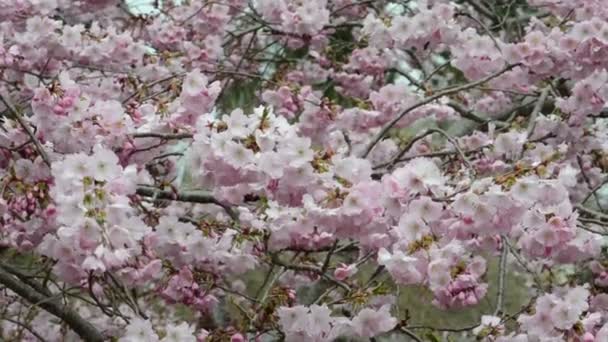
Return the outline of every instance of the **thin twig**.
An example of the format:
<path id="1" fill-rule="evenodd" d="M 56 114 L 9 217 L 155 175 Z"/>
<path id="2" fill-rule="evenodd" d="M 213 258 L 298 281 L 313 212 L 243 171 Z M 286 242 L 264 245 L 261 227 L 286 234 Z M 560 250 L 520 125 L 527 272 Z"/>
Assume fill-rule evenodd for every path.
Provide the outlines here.
<path id="1" fill-rule="evenodd" d="M 581 204 L 583 204 L 592 196 L 594 196 L 599 209 L 602 211 L 604 211 L 600 203 L 599 196 L 597 195 L 597 191 L 603 187 L 607 184 L 608 184 L 608 178 L 604 179 L 604 180 L 594 187 L 591 190 L 585 197 L 581 202 Z M 582 173 L 589 187 L 591 187 L 590 181 L 584 172 L 582 166 L 582 161 L 579 161 L 579 165 L 581 169 L 581 173 Z M 576 158 L 580 159 L 580 156 Z"/>
<path id="2" fill-rule="evenodd" d="M 438 66 L 428 74 L 422 82 L 424 84 L 428 82 L 432 77 L 440 71 L 447 66 L 451 65 L 452 60 L 450 59 L 443 63 Z"/>
<path id="3" fill-rule="evenodd" d="M 432 128 L 428 130 L 438 133 L 444 136 L 453 146 L 462 160 L 465 165 L 471 170 L 475 173 L 475 170 L 470 162 L 466 156 L 467 155 L 463 152 L 458 143 L 453 137 L 443 130 L 439 128 Z"/>
<path id="4" fill-rule="evenodd" d="M 412 84 L 418 88 L 424 90 L 424 88 L 422 84 L 412 76 L 405 72 L 400 70 L 397 68 L 393 68 L 388 71 L 393 71 L 400 75 L 404 77 Z"/>
<path id="5" fill-rule="evenodd" d="M 478 327 L 480 325 L 478 324 L 460 328 L 439 328 L 428 326 L 408 326 L 409 329 L 414 330 L 431 330 L 441 332 L 453 332 L 457 333 L 460 332 L 464 332 L 472 330 Z"/>
<path id="6" fill-rule="evenodd" d="M 404 154 L 408 152 L 413 146 L 416 142 L 433 133 L 437 133 L 443 136 L 454 146 L 456 153 L 460 156 L 464 163 L 469 169 L 474 170 L 464 151 L 463 152 L 456 140 L 446 132 L 439 128 L 429 128 L 427 130 L 410 140 L 407 145 L 403 147 L 395 157 L 388 163 L 387 167 L 389 171 L 400 161 Z"/>
<path id="7" fill-rule="evenodd" d="M 534 271 L 530 269 L 523 259 L 515 249 L 510 243 L 506 237 L 504 240 L 503 238 L 503 242 L 509 249 L 509 250 L 514 257 L 517 261 L 524 269 L 527 272 L 532 275 L 533 278 L 539 290 L 543 289 L 542 288 L 542 282 L 538 275 Z"/>
<path id="8" fill-rule="evenodd" d="M 321 269 L 317 267 L 309 265 L 302 265 L 288 264 L 284 262 L 275 254 L 272 257 L 272 263 L 277 265 L 282 266 L 282 268 L 288 269 L 296 271 L 307 272 L 313 273 L 330 282 L 342 288 L 347 292 L 352 291 L 349 285 L 345 283 L 326 273 L 321 272 Z"/>
<path id="9" fill-rule="evenodd" d="M 51 166 L 50 160 L 47 154 L 39 140 L 35 136 L 28 124 L 14 107 L 10 104 L 11 103 L 0 94 L 0 101 L 6 106 L 8 110 L 30 138 L 30 139 L 34 144 L 39 154 L 47 166 Z"/>
<path id="10" fill-rule="evenodd" d="M 423 340 L 414 333 L 408 329 L 404 327 L 400 327 L 400 331 L 407 335 L 408 336 L 412 339 L 417 342 L 423 342 Z"/>
<path id="11" fill-rule="evenodd" d="M 459 86 L 450 88 L 440 92 L 421 101 L 407 108 L 403 111 L 394 119 L 387 124 L 373 140 L 368 146 L 362 156 L 362 158 L 366 158 L 377 143 L 387 134 L 390 129 L 406 115 L 410 112 L 416 109 L 443 97 L 473 88 L 479 85 L 487 82 L 497 77 L 519 65 L 520 64 L 512 64 L 495 73 L 476 81 Z"/>
<path id="12" fill-rule="evenodd" d="M 455 111 L 459 113 L 461 117 L 465 118 L 470 120 L 481 124 L 485 124 L 489 122 L 491 120 L 478 116 L 471 111 L 465 108 L 460 104 L 455 102 L 451 102 L 447 104 L 449 105 L 448 106 L 452 107 Z"/>
<path id="13" fill-rule="evenodd" d="M 326 297 L 338 287 L 335 285 L 333 285 L 328 288 L 317 298 L 311 303 L 311 305 L 318 304 Z"/>
<path id="14" fill-rule="evenodd" d="M 494 313 L 494 317 L 502 313 L 504 300 L 505 290 L 505 286 L 506 264 L 508 253 L 507 255 L 508 247 L 504 242 L 507 238 L 503 236 L 502 239 L 503 242 L 501 254 L 499 262 L 498 279 L 498 285 L 496 306 Z"/>
<path id="15" fill-rule="evenodd" d="M 603 236 L 608 236 L 608 232 L 604 232 L 598 231 L 589 227 L 583 225 L 579 225 L 578 228 L 585 230 L 594 234 L 600 235 Z"/>
<path id="16" fill-rule="evenodd" d="M 481 14 L 491 20 L 495 24 L 499 23 L 500 21 L 498 17 L 493 12 L 482 5 L 477 3 L 475 0 L 465 0 L 463 1 L 467 3 L 472 6 L 475 10 L 475 11 Z"/>
<path id="17" fill-rule="evenodd" d="M 412 148 L 415 143 L 427 136 L 433 133 L 434 132 L 430 130 L 426 130 L 426 131 L 413 138 L 409 141 L 407 145 L 405 145 L 393 159 L 388 163 L 387 167 L 389 171 L 395 166 L 395 164 L 399 162 L 401 158 L 404 155 Z"/>
<path id="18" fill-rule="evenodd" d="M 243 293 L 241 293 L 237 291 L 229 289 L 216 283 L 214 283 L 213 286 L 214 287 L 218 288 L 227 293 L 233 294 L 233 295 L 241 297 L 249 301 L 254 303 L 258 303 L 258 300 Z"/>
<path id="19" fill-rule="evenodd" d="M 285 269 L 284 267 L 280 267 L 277 271 L 273 273 L 274 267 L 272 267 L 269 273 L 269 277 L 267 282 L 263 287 L 260 296 L 258 296 L 257 300 L 260 309 L 264 306 L 269 294 L 271 289 L 278 280 L 283 273 Z M 259 316 L 259 315 L 263 310 L 257 310 L 254 316 L 250 321 L 251 325 L 255 324 L 255 322 Z"/>
<path id="20" fill-rule="evenodd" d="M 185 73 L 181 73 L 177 74 L 174 74 L 166 77 L 146 84 L 146 83 L 142 84 L 139 88 L 130 95 L 125 98 L 122 102 L 124 104 L 128 103 L 130 100 L 139 95 L 145 90 L 150 88 L 158 84 L 171 80 L 175 78 L 179 78 L 183 77 L 187 74 Z"/>
<path id="21" fill-rule="evenodd" d="M 134 138 L 156 138 L 164 140 L 171 140 L 188 139 L 193 137 L 193 133 L 177 133 L 173 134 L 167 133 L 163 133 L 147 132 L 145 133 L 136 133 L 132 134 L 133 139 Z"/>
<path id="22" fill-rule="evenodd" d="M 263 291 L 265 290 L 266 286 L 270 281 L 274 273 L 275 266 L 276 265 L 272 264 L 269 269 L 260 287 L 256 293 L 255 295 L 256 301 L 260 302 L 260 300 L 263 296 Z"/>
<path id="23" fill-rule="evenodd" d="M 502 51 L 498 42 L 488 27 L 480 20 L 476 18 L 472 15 L 466 12 L 459 12 L 455 15 L 460 15 L 465 16 L 472 20 L 476 23 L 484 30 L 488 37 L 493 41 L 494 45 L 499 52 L 503 52 Z"/>
<path id="24" fill-rule="evenodd" d="M 377 277 L 385 270 L 385 266 L 383 265 L 378 265 L 374 272 L 365 284 L 364 288 L 366 288 L 370 286 L 375 279 Z"/>
<path id="25" fill-rule="evenodd" d="M 96 342 L 102 342 L 105 340 L 102 334 L 92 325 L 68 307 L 55 300 L 51 297 L 44 296 L 31 287 L 23 283 L 16 278 L 0 266 L 0 283 L 31 303 L 34 303 L 43 309 L 62 320 L 85 341 Z"/>
<path id="26" fill-rule="evenodd" d="M 339 240 L 338 242 L 337 238 L 336 240 L 329 251 L 328 252 L 321 268 L 321 272 L 324 273 L 326 272 L 329 267 L 331 259 L 336 248 L 337 248 Z"/>
<path id="27" fill-rule="evenodd" d="M 589 215 L 593 216 L 602 220 L 608 220 L 608 215 L 585 207 L 581 205 L 576 205 L 575 208 L 584 213 L 588 215 Z"/>
<path id="28" fill-rule="evenodd" d="M 4 320 L 10 322 L 19 326 L 25 329 L 40 341 L 45 342 L 46 340 L 38 333 L 31 327 L 25 323 L 18 321 L 20 320 L 15 320 L 11 318 L 7 317 L 2 317 L 0 320 Z"/>
<path id="29" fill-rule="evenodd" d="M 534 131 L 536 125 L 536 121 L 537 117 L 545 103 L 547 99 L 550 90 L 550 86 L 546 86 L 542 91 L 534 107 L 529 120 L 526 136 L 528 140 L 532 135 Z"/>

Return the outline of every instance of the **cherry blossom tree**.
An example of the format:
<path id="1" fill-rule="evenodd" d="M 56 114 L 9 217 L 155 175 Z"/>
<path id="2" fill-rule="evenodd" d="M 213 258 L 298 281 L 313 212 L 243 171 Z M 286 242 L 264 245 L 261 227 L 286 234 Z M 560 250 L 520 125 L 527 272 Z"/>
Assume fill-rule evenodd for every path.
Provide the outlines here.
<path id="1" fill-rule="evenodd" d="M 357 341 L 361 340 L 438 341 L 446 338 L 488 341 L 608 341 L 608 255 L 604 247 L 608 233 L 608 11 L 605 0 L 375 0 L 156 0 L 143 12 L 120 0 L 0 0 L 0 341 Z M 479 313 L 474 323 L 464 326 L 422 323 L 421 308 L 401 301 L 404 290 L 424 299 L 423 304 L 456 319 L 467 307 Z M 527 294 L 522 302 L 515 301 L 516 291 Z M 515 276 L 518 286 L 507 284 Z"/>

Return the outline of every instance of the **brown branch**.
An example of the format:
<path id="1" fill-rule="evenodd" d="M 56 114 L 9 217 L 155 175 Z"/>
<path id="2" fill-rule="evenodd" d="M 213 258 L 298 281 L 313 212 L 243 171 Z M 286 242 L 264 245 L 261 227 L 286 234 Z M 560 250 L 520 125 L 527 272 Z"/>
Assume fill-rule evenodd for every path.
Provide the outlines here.
<path id="1" fill-rule="evenodd" d="M 34 281 L 32 276 L 23 273 L 12 266 L 7 264 L 0 264 L 0 267 L 4 268 L 7 272 L 18 278 L 20 280 L 25 284 L 31 287 L 40 293 L 46 296 L 52 296 L 52 293 L 44 286 Z"/>
<path id="2" fill-rule="evenodd" d="M 33 288 L 23 283 L 4 268 L 0 266 L 0 283 L 20 296 L 29 302 L 37 305 L 46 311 L 59 318 L 63 321 L 84 340 L 90 342 L 103 342 L 105 337 L 92 325 L 68 307 L 55 300 L 48 300 L 50 298 L 38 292 Z"/>
<path id="3" fill-rule="evenodd" d="M 427 330 L 431 330 L 441 332 L 456 332 L 454 333 L 462 332 L 466 332 L 474 329 L 478 327 L 480 324 L 476 324 L 470 326 L 459 328 L 439 328 L 428 326 L 408 326 L 409 329 L 414 330 L 418 330 L 422 329 Z"/>
<path id="4" fill-rule="evenodd" d="M 176 192 L 168 190 L 161 190 L 153 187 L 145 186 L 139 186 L 136 191 L 137 194 L 144 197 L 151 197 L 154 199 L 160 199 L 203 204 L 214 204 L 222 207 L 231 219 L 238 222 L 238 213 L 235 211 L 227 204 L 220 201 L 211 195 L 200 191 L 186 191 Z"/>
<path id="5" fill-rule="evenodd" d="M 30 333 L 40 341 L 45 342 L 46 340 L 37 332 L 32 327 L 25 323 L 18 320 L 7 317 L 2 317 L 0 320 L 4 320 L 12 323 L 16 325 L 21 327 L 26 330 Z"/>
<path id="6" fill-rule="evenodd" d="M 19 124 L 30 138 L 34 144 L 39 154 L 45 163 L 50 167 L 51 163 L 49 158 L 47 154 L 39 140 L 35 136 L 28 124 L 14 107 L 10 104 L 8 100 L 1 95 L 0 96 L 0 100 L 6 107 L 13 117 Z"/>
<path id="7" fill-rule="evenodd" d="M 445 96 L 451 95 L 462 91 L 470 89 L 487 82 L 497 77 L 519 65 L 520 64 L 512 64 L 495 73 L 476 81 L 459 86 L 446 89 L 435 94 L 405 109 L 394 119 L 387 124 L 368 146 L 362 156 L 362 158 L 366 158 L 377 143 L 387 134 L 390 129 L 406 115 L 410 112 Z"/>
<path id="8" fill-rule="evenodd" d="M 423 342 L 423 340 L 413 332 L 408 329 L 409 328 L 403 327 L 401 327 L 398 329 L 413 340 L 417 342 Z"/>
<path id="9" fill-rule="evenodd" d="M 524 270 L 529 273 L 532 277 L 538 288 L 538 290 L 543 290 L 542 281 L 539 277 L 538 274 L 531 269 L 530 268 L 519 254 L 513 245 L 509 242 L 508 238 L 504 237 L 502 241 L 509 249 L 509 251 Z"/>
<path id="10" fill-rule="evenodd" d="M 284 262 L 274 253 L 272 256 L 272 263 L 283 267 L 287 269 L 296 271 L 305 272 L 310 272 L 315 274 L 339 287 L 343 288 L 347 293 L 351 291 L 350 286 L 345 283 L 326 273 L 322 272 L 321 268 L 309 265 L 302 265 L 288 264 Z"/>
<path id="11" fill-rule="evenodd" d="M 582 176 L 587 185 L 591 190 L 591 191 L 585 198 L 581 203 L 582 204 L 583 204 L 588 200 L 590 196 L 594 196 L 595 201 L 600 211 L 604 211 L 603 207 L 602 206 L 598 195 L 597 194 L 597 190 L 603 186 L 604 182 L 600 183 L 597 188 L 592 187 L 591 182 L 584 170 L 583 163 L 583 161 L 580 155 L 577 155 L 577 162 L 579 166 L 581 173 Z"/>
<path id="12" fill-rule="evenodd" d="M 607 184 L 608 184 L 608 177 L 601 182 L 590 190 L 590 191 L 580 203 L 582 204 L 586 203 L 588 199 L 592 196 L 594 196 L 599 209 L 603 211 L 603 209 L 600 203 L 597 193 L 597 191 L 603 187 Z M 589 187 L 591 188 L 591 184 L 590 181 L 584 172 L 582 166 L 582 161 L 580 157 L 580 156 L 576 158 L 578 160 L 581 171 L 582 174 Z"/>
<path id="13" fill-rule="evenodd" d="M 175 78 L 179 78 L 183 77 L 187 74 L 184 72 L 185 73 L 180 73 L 171 75 L 166 77 L 146 84 L 146 83 L 142 84 L 139 88 L 130 95 L 125 98 L 122 102 L 124 104 L 128 103 L 130 100 L 139 95 L 144 91 L 151 88 L 156 85 L 164 82 L 169 81 Z"/>
<path id="14" fill-rule="evenodd" d="M 601 220 L 608 220 L 608 214 L 606 214 L 587 208 L 581 205 L 576 205 L 575 208 L 580 211 L 588 215 L 593 216 Z"/>
<path id="15" fill-rule="evenodd" d="M 584 225 L 579 225 L 578 228 L 582 229 L 591 233 L 603 236 L 608 236 L 608 232 L 604 232 L 593 229 Z"/>
<path id="16" fill-rule="evenodd" d="M 503 242 L 501 254 L 499 261 L 498 280 L 497 298 L 494 316 L 502 314 L 504 301 L 505 289 L 506 264 L 508 255 L 508 246 L 505 242 L 507 238 L 503 235 L 502 240 Z"/>
<path id="17" fill-rule="evenodd" d="M 168 134 L 160 133 L 148 132 L 146 133 L 136 133 L 132 134 L 133 139 L 134 138 L 156 138 L 164 140 L 171 140 L 188 139 L 193 137 L 193 134 L 189 133 L 184 133 Z"/>
<path id="18" fill-rule="evenodd" d="M 479 4 L 474 0 L 464 0 L 464 2 L 470 5 L 475 11 L 491 20 L 494 24 L 496 24 L 500 22 L 499 18 L 492 11 L 481 4 Z"/>
<path id="19" fill-rule="evenodd" d="M 538 115 L 541 111 L 547 99 L 550 90 L 550 86 L 548 86 L 543 89 L 541 94 L 537 101 L 533 110 L 530 116 L 529 123 L 527 129 L 527 138 L 529 139 L 532 135 L 536 126 L 536 120 Z"/>
<path id="20" fill-rule="evenodd" d="M 477 123 L 484 124 L 488 123 L 488 122 L 492 120 L 483 118 L 477 115 L 471 111 L 465 108 L 460 104 L 455 102 L 452 102 L 448 103 L 448 107 L 449 106 L 459 113 L 461 117 L 468 119 Z"/>
<path id="21" fill-rule="evenodd" d="M 449 143 L 453 145 L 455 149 L 454 153 L 458 154 L 461 158 L 463 162 L 466 166 L 472 170 L 474 170 L 470 162 L 466 156 L 466 152 L 462 150 L 456 140 L 446 132 L 444 130 L 437 128 L 429 128 L 422 133 L 416 136 L 411 140 L 399 152 L 390 162 L 374 167 L 376 169 L 386 166 L 389 172 L 398 162 L 402 161 L 401 159 L 413 146 L 417 142 L 425 137 L 434 133 L 437 133 L 443 136 L 447 139 Z"/>

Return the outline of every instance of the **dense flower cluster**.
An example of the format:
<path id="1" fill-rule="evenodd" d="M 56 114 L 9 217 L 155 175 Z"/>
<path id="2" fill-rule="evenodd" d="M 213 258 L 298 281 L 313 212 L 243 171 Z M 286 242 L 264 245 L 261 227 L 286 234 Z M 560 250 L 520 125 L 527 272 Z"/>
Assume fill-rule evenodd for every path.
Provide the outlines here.
<path id="1" fill-rule="evenodd" d="M 282 0 L 158 1 L 141 13 L 127 0 L 0 0 L 0 307 L 0 340 L 99 341 L 331 341 L 341 338 L 365 340 L 383 336 L 438 339 L 433 333 L 457 331 L 482 341 L 608 341 L 608 261 L 605 238 L 608 233 L 608 14 L 604 1 L 529 0 L 508 2 L 427 0 L 412 1 Z M 478 324 L 461 329 L 412 324 L 425 318 L 400 295 L 408 290 L 458 319 L 458 310 L 468 307 L 481 312 Z M 508 298 L 518 291 L 526 298 Z"/>

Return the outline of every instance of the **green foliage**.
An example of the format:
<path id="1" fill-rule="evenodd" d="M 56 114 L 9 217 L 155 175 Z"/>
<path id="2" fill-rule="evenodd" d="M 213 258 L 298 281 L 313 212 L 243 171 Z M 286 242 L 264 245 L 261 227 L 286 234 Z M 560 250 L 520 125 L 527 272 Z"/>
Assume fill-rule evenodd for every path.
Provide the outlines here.
<path id="1" fill-rule="evenodd" d="M 489 285 L 488 294 L 478 305 L 464 309 L 452 310 L 442 310 L 428 304 L 433 300 L 432 293 L 427 289 L 417 286 L 400 287 L 400 294 L 397 306 L 402 309 L 401 316 L 406 309 L 411 318 L 407 325 L 415 326 L 440 327 L 446 329 L 456 329 L 473 326 L 479 323 L 482 315 L 490 315 L 494 313 L 498 291 L 497 281 L 498 277 L 498 258 L 488 259 L 488 270 L 487 277 Z M 530 301 L 531 295 L 522 277 L 512 272 L 507 272 L 505 279 L 504 298 L 504 310 L 507 315 L 517 312 Z"/>
<path id="2" fill-rule="evenodd" d="M 262 81 L 258 80 L 249 80 L 239 80 L 231 83 L 229 87 L 224 90 L 221 97 L 218 101 L 218 106 L 223 113 L 228 113 L 237 108 L 242 108 L 246 114 L 250 112 L 260 104 L 255 101 L 257 97 L 256 93 L 261 89 Z"/>

